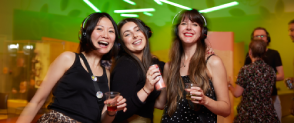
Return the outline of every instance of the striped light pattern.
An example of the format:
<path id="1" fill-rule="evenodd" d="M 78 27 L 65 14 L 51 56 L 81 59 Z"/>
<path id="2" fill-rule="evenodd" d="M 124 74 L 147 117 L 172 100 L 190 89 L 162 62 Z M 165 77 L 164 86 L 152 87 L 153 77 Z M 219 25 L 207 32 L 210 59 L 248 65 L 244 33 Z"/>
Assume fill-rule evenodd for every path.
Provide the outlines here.
<path id="1" fill-rule="evenodd" d="M 140 17 L 136 14 L 121 14 L 122 17 Z"/>
<path id="2" fill-rule="evenodd" d="M 132 5 L 136 5 L 136 3 L 130 0 L 122 0 Z"/>
<path id="3" fill-rule="evenodd" d="M 114 13 L 128 13 L 141 12 L 151 12 L 156 10 L 153 8 L 145 8 L 143 9 L 136 9 L 122 10 L 114 10 Z"/>
<path id="4" fill-rule="evenodd" d="M 206 13 L 218 10 L 226 8 L 240 4 L 239 3 L 235 1 L 233 2 L 228 3 L 221 5 L 217 6 L 202 10 L 198 11 L 201 13 Z"/>
<path id="5" fill-rule="evenodd" d="M 92 8 L 95 12 L 101 12 L 98 8 L 93 5 L 89 0 L 83 0 L 86 4 Z"/>

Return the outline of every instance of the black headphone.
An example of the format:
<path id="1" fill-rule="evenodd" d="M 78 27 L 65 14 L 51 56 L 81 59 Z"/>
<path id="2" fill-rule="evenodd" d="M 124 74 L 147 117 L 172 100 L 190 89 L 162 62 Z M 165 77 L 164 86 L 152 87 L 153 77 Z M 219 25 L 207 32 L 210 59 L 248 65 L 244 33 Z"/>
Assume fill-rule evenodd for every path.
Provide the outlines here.
<path id="1" fill-rule="evenodd" d="M 204 16 L 199 12 L 198 13 L 200 14 L 204 21 L 204 25 L 201 34 L 202 32 L 202 36 L 204 37 L 205 40 L 207 38 L 207 34 L 208 30 L 207 26 L 207 22 Z M 175 35 L 178 36 L 178 27 L 179 26 L 175 25 L 174 30 Z M 177 13 L 173 19 L 172 24 L 173 24 L 176 17 L 178 17 L 179 13 L 183 12 L 181 11 Z"/>
<path id="2" fill-rule="evenodd" d="M 81 30 L 81 39 L 85 39 L 86 35 L 87 35 L 85 27 L 85 24 L 92 15 L 96 13 L 93 13 L 89 15 L 83 20 Z"/>
<path id="3" fill-rule="evenodd" d="M 266 32 L 267 38 L 268 43 L 270 43 L 271 40 L 269 32 L 264 28 L 262 27 L 258 27 L 254 29 L 251 35 L 251 40 L 255 39 L 254 38 L 254 36 L 253 36 L 255 31 L 258 30 L 264 30 Z"/>

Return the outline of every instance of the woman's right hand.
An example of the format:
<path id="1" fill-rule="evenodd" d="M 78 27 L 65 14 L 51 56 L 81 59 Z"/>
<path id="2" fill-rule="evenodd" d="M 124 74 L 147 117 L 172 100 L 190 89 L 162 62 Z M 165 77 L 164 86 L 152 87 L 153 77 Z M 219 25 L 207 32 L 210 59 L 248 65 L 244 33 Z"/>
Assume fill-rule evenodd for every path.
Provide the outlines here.
<path id="1" fill-rule="evenodd" d="M 154 65 L 150 66 L 146 74 L 146 80 L 145 84 L 143 88 L 146 92 L 150 94 L 154 89 L 154 85 L 160 80 L 160 77 L 162 77 L 160 71 L 158 67 L 158 65 Z"/>

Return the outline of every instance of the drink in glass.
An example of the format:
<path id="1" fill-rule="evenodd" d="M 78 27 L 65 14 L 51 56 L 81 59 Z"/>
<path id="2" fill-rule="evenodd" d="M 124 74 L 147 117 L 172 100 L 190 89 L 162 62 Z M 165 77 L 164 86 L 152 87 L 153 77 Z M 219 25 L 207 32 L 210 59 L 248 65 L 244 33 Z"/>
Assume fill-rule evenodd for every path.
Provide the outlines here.
<path id="1" fill-rule="evenodd" d="M 121 93 L 117 92 L 109 91 L 111 92 L 107 92 L 105 93 L 107 104 L 107 110 L 111 112 L 113 112 L 117 111 L 117 98 L 118 98 L 120 94 Z"/>
<path id="2" fill-rule="evenodd" d="M 189 100 L 191 100 L 191 96 L 190 91 L 191 87 L 197 87 L 196 84 L 192 83 L 185 83 L 186 99 Z"/>

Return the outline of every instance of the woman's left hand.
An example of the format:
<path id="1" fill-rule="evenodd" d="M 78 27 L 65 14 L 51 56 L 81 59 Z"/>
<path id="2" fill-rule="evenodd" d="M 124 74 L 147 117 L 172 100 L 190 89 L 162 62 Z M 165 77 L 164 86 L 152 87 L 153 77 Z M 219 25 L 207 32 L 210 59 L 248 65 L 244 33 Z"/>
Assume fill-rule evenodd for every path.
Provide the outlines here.
<path id="1" fill-rule="evenodd" d="M 127 108 L 126 109 L 127 104 L 126 103 L 126 99 L 121 96 L 120 95 L 117 99 L 117 111 L 123 110 L 123 112 L 126 112 Z"/>
<path id="2" fill-rule="evenodd" d="M 191 87 L 190 91 L 191 97 L 191 101 L 196 104 L 206 105 L 208 102 L 208 97 L 206 96 L 205 95 L 203 91 L 200 87 Z"/>

